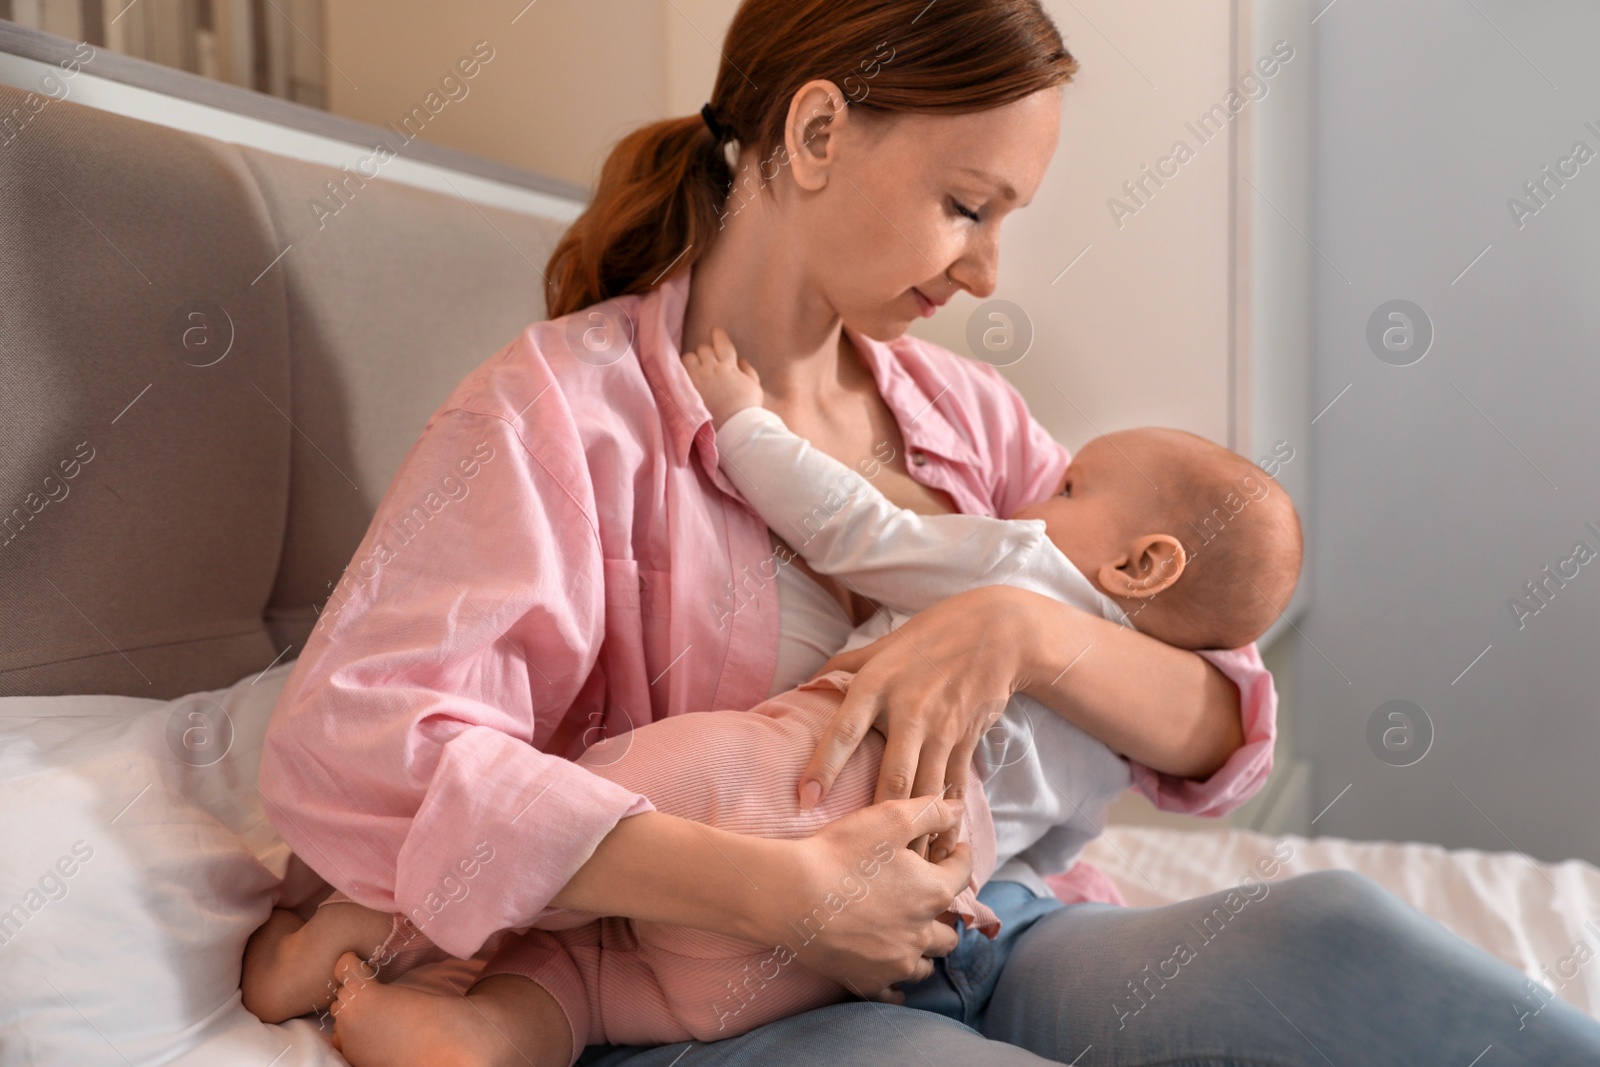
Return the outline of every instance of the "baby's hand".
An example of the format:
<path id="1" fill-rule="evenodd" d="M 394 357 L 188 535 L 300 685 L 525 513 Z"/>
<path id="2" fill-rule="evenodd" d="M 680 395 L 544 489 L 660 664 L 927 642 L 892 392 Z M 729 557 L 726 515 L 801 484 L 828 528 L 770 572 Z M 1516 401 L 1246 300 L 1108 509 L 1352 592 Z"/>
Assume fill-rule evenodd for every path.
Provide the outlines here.
<path id="1" fill-rule="evenodd" d="M 763 393 L 758 374 L 746 361 L 739 357 L 726 332 L 720 326 L 712 329 L 712 344 L 703 344 L 694 351 L 683 353 L 683 364 L 692 382 L 700 394 L 717 428 L 739 410 L 762 405 Z"/>

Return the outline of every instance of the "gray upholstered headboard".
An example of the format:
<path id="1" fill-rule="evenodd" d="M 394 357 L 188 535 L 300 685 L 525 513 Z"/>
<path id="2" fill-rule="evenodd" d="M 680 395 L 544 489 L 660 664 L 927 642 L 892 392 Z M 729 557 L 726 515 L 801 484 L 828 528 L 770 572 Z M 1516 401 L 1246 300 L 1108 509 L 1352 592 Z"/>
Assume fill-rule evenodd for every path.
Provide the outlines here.
<path id="1" fill-rule="evenodd" d="M 400 462 L 430 415 L 463 376 L 543 315 L 542 268 L 565 223 L 377 178 L 356 185 L 340 168 L 276 155 L 63 100 L 42 107 L 25 90 L 0 84 L 0 114 L 27 116 L 0 136 L 0 596 L 0 694 L 116 693 L 164 699 L 229 683 L 298 652 Z M 139 62 L 103 54 L 94 60 L 117 75 Z"/>

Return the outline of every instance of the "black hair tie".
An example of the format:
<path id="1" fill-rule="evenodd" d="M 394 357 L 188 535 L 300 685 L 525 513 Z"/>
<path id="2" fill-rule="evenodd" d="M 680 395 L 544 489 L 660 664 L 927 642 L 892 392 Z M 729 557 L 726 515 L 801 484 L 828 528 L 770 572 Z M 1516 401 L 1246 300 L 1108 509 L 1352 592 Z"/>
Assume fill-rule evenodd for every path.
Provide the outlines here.
<path id="1" fill-rule="evenodd" d="M 717 141 L 721 141 L 725 135 L 725 130 L 715 117 L 711 104 L 707 102 L 700 110 L 700 114 L 709 130 Z"/>

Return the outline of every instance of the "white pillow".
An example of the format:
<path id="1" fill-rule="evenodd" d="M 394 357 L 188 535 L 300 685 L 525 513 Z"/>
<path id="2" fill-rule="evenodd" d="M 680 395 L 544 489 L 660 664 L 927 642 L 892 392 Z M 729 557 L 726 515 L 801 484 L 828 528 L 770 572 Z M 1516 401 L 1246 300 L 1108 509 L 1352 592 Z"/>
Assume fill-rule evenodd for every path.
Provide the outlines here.
<path id="1" fill-rule="evenodd" d="M 284 663 L 223 689 L 166 701 L 110 696 L 0 698 L 0 1016 L 0 1062 L 6 1065 L 187 1064 L 256 1066 L 344 1065 L 310 1018 L 268 1027 L 243 1008 L 238 988 L 244 942 L 275 905 L 295 906 L 324 885 L 292 857 L 265 815 L 256 786 L 262 733 L 293 663 Z"/>

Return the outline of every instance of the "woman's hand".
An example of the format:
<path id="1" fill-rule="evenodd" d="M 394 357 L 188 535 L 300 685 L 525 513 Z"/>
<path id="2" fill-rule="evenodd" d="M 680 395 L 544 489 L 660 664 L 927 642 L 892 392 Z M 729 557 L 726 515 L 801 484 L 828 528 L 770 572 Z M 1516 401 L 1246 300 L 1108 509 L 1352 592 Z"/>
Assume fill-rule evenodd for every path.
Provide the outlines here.
<path id="1" fill-rule="evenodd" d="M 811 760 L 801 775 L 801 807 L 807 808 L 820 801 L 868 730 L 876 727 L 887 738 L 875 801 L 940 794 L 960 800 L 974 751 L 983 733 L 994 723 L 1025 675 L 1030 645 L 1039 635 L 1028 632 L 1033 620 L 1018 597 L 1032 595 L 1003 585 L 971 589 L 932 605 L 889 634 L 867 646 L 832 657 L 818 674 L 837 669 L 856 672 L 844 700 L 823 733 Z M 1067 632 L 1052 634 L 1057 643 L 1071 639 Z"/>
<path id="2" fill-rule="evenodd" d="M 781 967 L 793 960 L 870 1000 L 903 1001 L 903 995 L 889 987 L 896 983 L 921 980 L 933 972 L 932 958 L 951 953 L 959 939 L 951 925 L 940 918 L 971 879 L 971 853 L 965 841 L 948 850 L 935 849 L 934 862 L 922 858 L 906 845 L 936 833 L 943 840 L 952 840 L 964 808 L 936 797 L 899 800 L 862 809 L 833 821 L 812 837 L 794 841 L 753 839 L 768 847 L 767 856 L 748 873 L 758 887 L 756 912 L 743 915 L 738 932 L 755 942 L 777 946 L 773 962 Z"/>
<path id="3" fill-rule="evenodd" d="M 757 838 L 652 810 L 621 819 L 550 903 L 573 911 L 694 927 L 775 947 L 778 966 L 796 962 L 870 999 L 902 1000 L 892 984 L 927 977 L 932 971 L 931 957 L 946 956 L 958 942 L 951 924 L 941 919 L 972 876 L 971 852 L 964 842 L 949 850 L 937 845 L 930 861 L 905 846 L 932 835 L 953 841 L 965 806 L 937 798 L 918 798 L 871 806 L 834 820 L 812 837 L 797 840 Z"/>
<path id="4" fill-rule="evenodd" d="M 801 778 L 800 803 L 807 808 L 821 799 L 866 731 L 876 726 L 887 737 L 876 800 L 940 793 L 958 800 L 965 771 L 980 738 L 1014 692 L 1024 692 L 1120 754 L 1160 773 L 1202 782 L 1217 772 L 1244 743 L 1239 690 L 1219 669 L 1199 655 L 1040 594 L 1005 586 L 976 588 L 938 602 L 877 642 L 831 658 L 820 673 L 838 669 L 857 673 Z"/>

